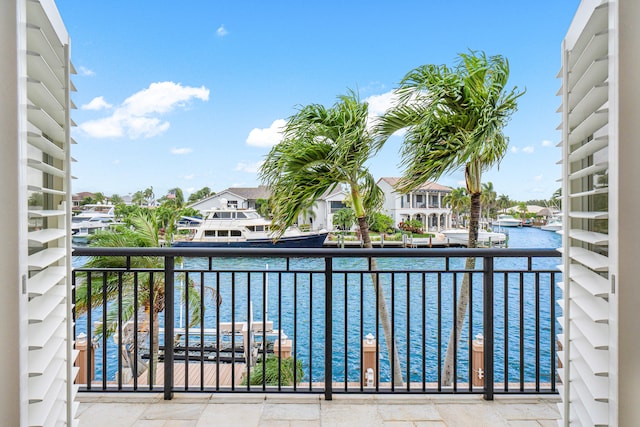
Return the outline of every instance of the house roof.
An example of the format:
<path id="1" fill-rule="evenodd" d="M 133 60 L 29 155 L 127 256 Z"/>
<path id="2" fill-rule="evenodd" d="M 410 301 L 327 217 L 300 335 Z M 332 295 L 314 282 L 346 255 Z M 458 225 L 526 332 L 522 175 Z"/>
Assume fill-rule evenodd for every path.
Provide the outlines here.
<path id="1" fill-rule="evenodd" d="M 266 199 L 270 197 L 270 192 L 267 186 L 259 186 L 257 187 L 231 187 L 219 193 L 229 192 L 248 200 Z"/>
<path id="2" fill-rule="evenodd" d="M 431 191 L 450 192 L 453 190 L 449 187 L 441 185 L 435 182 L 426 182 L 414 190 L 426 190 Z M 401 180 L 397 177 L 383 177 L 378 181 L 384 181 L 391 186 L 395 188 L 396 184 Z"/>
<path id="3" fill-rule="evenodd" d="M 88 192 L 80 192 L 72 195 L 72 200 L 83 200 L 87 197 L 94 197 L 94 193 Z"/>

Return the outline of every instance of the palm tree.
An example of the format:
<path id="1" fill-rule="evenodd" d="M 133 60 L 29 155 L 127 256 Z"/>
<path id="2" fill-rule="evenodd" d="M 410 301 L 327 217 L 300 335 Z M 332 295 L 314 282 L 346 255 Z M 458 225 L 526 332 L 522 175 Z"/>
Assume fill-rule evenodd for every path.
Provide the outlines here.
<path id="1" fill-rule="evenodd" d="M 460 225 L 459 216 L 460 218 L 460 212 L 464 211 L 468 206 L 470 202 L 467 192 L 466 188 L 462 187 L 457 187 L 459 188 L 454 189 L 442 199 L 445 204 L 448 204 L 455 214 L 457 227 Z"/>
<path id="2" fill-rule="evenodd" d="M 500 55 L 487 57 L 483 52 L 472 52 L 460 55 L 458 63 L 452 68 L 445 65 L 424 65 L 409 72 L 402 80 L 396 92 L 398 103 L 381 118 L 378 127 L 381 137 L 380 143 L 400 129 L 406 128 L 401 154 L 404 172 L 398 186 L 400 192 L 407 192 L 429 181 L 436 181 L 445 174 L 464 169 L 466 185 L 471 201 L 468 248 L 476 248 L 479 229 L 481 184 L 482 172 L 497 164 L 505 155 L 508 145 L 508 140 L 503 133 L 503 129 L 517 106 L 516 99 L 523 94 L 515 89 L 506 92 L 509 69 L 508 61 Z M 457 325 L 452 329 L 446 356 L 443 383 L 447 385 L 452 383 L 453 351 L 455 336 L 459 337 L 466 315 L 469 296 L 469 278 L 467 273 L 462 282 L 457 308 Z M 466 269 L 475 269 L 475 258 L 467 258 Z"/>
<path id="3" fill-rule="evenodd" d="M 494 205 L 497 199 L 497 194 L 494 189 L 493 182 L 482 183 L 481 204 L 486 210 L 486 218 L 488 222 L 490 218 L 490 212 Z"/>
<path id="4" fill-rule="evenodd" d="M 106 296 L 107 304 L 118 300 L 118 290 L 121 289 L 122 311 L 122 325 L 143 312 L 146 318 L 146 323 L 154 326 L 150 332 L 153 343 L 151 362 L 153 367 L 148 374 L 155 376 L 158 357 L 159 339 L 159 328 L 158 315 L 165 309 L 165 297 L 164 274 L 149 274 L 148 269 L 164 269 L 164 261 L 162 257 L 150 256 L 131 257 L 128 264 L 125 257 L 96 256 L 91 258 L 84 267 L 109 269 L 124 268 L 145 270 L 136 275 L 111 273 L 107 275 Z M 139 214 L 131 218 L 133 229 L 123 227 L 116 231 L 107 231 L 96 233 L 89 245 L 99 247 L 159 247 L 157 224 L 154 218 Z M 92 309 L 103 306 L 102 286 L 94 284 L 91 288 L 91 307 L 88 306 L 88 285 L 86 279 L 81 281 L 76 288 L 75 308 L 77 315 L 81 315 Z M 190 280 L 182 297 L 189 300 L 190 314 L 190 326 L 198 324 L 201 316 L 200 307 L 201 296 L 194 282 Z M 96 337 L 112 335 L 120 330 L 118 319 L 118 304 L 109 304 L 107 309 L 107 322 L 96 329 Z M 206 289 L 212 292 L 219 304 L 219 298 L 213 289 L 207 287 Z M 156 378 L 149 378 L 150 385 Z M 139 284 L 135 290 L 135 280 Z M 133 297 L 137 294 L 137 300 Z"/>
<path id="5" fill-rule="evenodd" d="M 138 191 L 134 193 L 132 197 L 132 203 L 136 205 L 141 206 L 145 201 L 145 196 L 143 192 L 142 191 Z"/>
<path id="6" fill-rule="evenodd" d="M 347 231 L 351 229 L 352 226 L 356 223 L 356 219 L 354 211 L 350 208 L 343 208 L 333 213 L 333 223 L 338 226 L 343 230 Z"/>
<path id="7" fill-rule="evenodd" d="M 104 194 L 101 192 L 96 192 L 93 197 L 94 203 L 99 204 L 97 203 L 102 203 L 104 202 L 106 198 Z"/>
<path id="8" fill-rule="evenodd" d="M 120 196 L 117 194 L 113 194 L 110 198 L 112 204 L 116 205 L 124 203 L 124 201 L 121 196 Z"/>
<path id="9" fill-rule="evenodd" d="M 274 224 L 272 228 L 279 236 L 297 220 L 299 214 L 310 206 L 321 196 L 344 183 L 350 189 L 351 203 L 365 247 L 372 248 L 367 218 L 367 210 L 373 210 L 382 203 L 382 192 L 364 163 L 377 152 L 373 136 L 367 127 L 368 104 L 362 102 L 351 92 L 347 95 L 339 96 L 337 102 L 330 108 L 315 104 L 305 106 L 289 119 L 283 130 L 283 140 L 271 149 L 260 169 L 261 181 L 271 189 Z M 401 386 L 403 381 L 397 349 L 392 343 L 391 323 L 388 314 L 384 291 L 377 274 L 372 273 L 372 279 L 378 302 L 378 310 L 390 358 L 394 360 L 393 375 L 396 384 Z M 378 268 L 374 258 L 372 262 L 372 270 Z"/>
<path id="10" fill-rule="evenodd" d="M 177 209 L 181 209 L 184 205 L 184 197 L 182 189 L 178 187 L 169 190 L 166 197 L 169 204 Z"/>
<path id="11" fill-rule="evenodd" d="M 508 195 L 503 194 L 498 197 L 497 202 L 498 208 L 502 210 L 503 211 L 509 207 L 510 205 L 511 207 L 511 201 Z"/>
<path id="12" fill-rule="evenodd" d="M 527 205 L 526 202 L 521 202 L 519 203 L 518 204 L 518 210 L 519 208 L 521 218 L 523 221 L 526 220 L 526 215 L 528 211 Z"/>
<path id="13" fill-rule="evenodd" d="M 147 206 L 151 206 L 154 204 L 155 200 L 155 196 L 152 185 L 143 191 L 144 200 L 145 200 Z"/>
<path id="14" fill-rule="evenodd" d="M 561 204 L 562 198 L 562 188 L 558 188 L 553 194 L 550 200 L 550 205 L 553 206 L 557 207 L 560 209 L 562 208 Z"/>

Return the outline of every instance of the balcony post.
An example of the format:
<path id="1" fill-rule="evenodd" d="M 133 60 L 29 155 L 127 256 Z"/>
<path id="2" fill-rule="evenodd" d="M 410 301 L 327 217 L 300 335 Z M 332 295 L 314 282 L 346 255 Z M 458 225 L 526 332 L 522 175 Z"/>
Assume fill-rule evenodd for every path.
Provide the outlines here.
<path id="1" fill-rule="evenodd" d="M 326 257 L 325 260 L 325 400 L 332 400 L 332 317 L 332 257 Z"/>
<path id="2" fill-rule="evenodd" d="M 494 400 L 494 259 L 491 255 L 483 258 L 483 266 L 484 276 L 483 280 L 484 328 L 484 400 Z"/>
<path id="3" fill-rule="evenodd" d="M 165 256 L 164 260 L 165 304 L 164 362 L 164 400 L 171 400 L 173 396 L 174 368 L 174 289 L 174 267 L 175 260 L 173 256 Z"/>

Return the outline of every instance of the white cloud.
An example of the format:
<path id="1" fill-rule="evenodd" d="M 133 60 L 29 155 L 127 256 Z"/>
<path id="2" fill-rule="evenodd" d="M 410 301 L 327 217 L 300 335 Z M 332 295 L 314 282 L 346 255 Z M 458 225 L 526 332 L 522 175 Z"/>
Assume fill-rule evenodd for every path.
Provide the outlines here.
<path id="1" fill-rule="evenodd" d="M 462 187 L 466 188 L 466 181 L 464 180 L 459 180 L 455 183 L 457 183 L 458 187 Z"/>
<path id="2" fill-rule="evenodd" d="M 543 176 L 542 174 L 540 175 L 534 176 L 534 178 L 533 179 L 538 182 L 540 182 L 542 180 Z"/>
<path id="3" fill-rule="evenodd" d="M 257 173 L 259 169 L 264 162 L 265 161 L 258 161 L 260 162 L 250 163 L 240 162 L 236 165 L 235 170 L 250 173 Z"/>
<path id="4" fill-rule="evenodd" d="M 195 174 L 191 174 L 184 176 L 183 179 L 188 180 L 190 180 L 194 178 L 195 176 Z"/>
<path id="5" fill-rule="evenodd" d="M 532 146 L 527 146 L 523 148 L 522 147 L 522 152 L 525 153 L 530 154 L 534 152 L 534 147 Z"/>
<path id="6" fill-rule="evenodd" d="M 87 76 L 94 76 L 95 74 L 95 72 L 83 66 L 80 66 L 79 69 L 80 75 Z"/>
<path id="7" fill-rule="evenodd" d="M 393 90 L 382 94 L 369 96 L 364 101 L 369 104 L 367 124 L 367 128 L 371 130 L 375 124 L 376 120 L 395 104 L 396 98 L 394 91 Z M 400 129 L 393 134 L 402 136 L 407 131 L 404 129 Z"/>
<path id="8" fill-rule="evenodd" d="M 386 112 L 389 108 L 393 106 L 395 99 L 394 91 L 390 91 L 379 95 L 374 95 L 367 97 L 364 101 L 369 104 L 369 116 L 380 116 Z"/>
<path id="9" fill-rule="evenodd" d="M 219 37 L 223 37 L 227 35 L 228 33 L 223 23 L 216 31 L 216 33 Z"/>
<path id="10" fill-rule="evenodd" d="M 95 110 L 95 111 L 103 109 L 108 109 L 112 107 L 112 105 L 106 102 L 103 96 L 93 98 L 89 103 L 81 106 L 82 111 L 83 110 Z"/>
<path id="11" fill-rule="evenodd" d="M 246 143 L 251 146 L 262 147 L 271 147 L 282 141 L 282 131 L 287 122 L 283 119 L 278 119 L 273 122 L 269 128 L 255 128 L 251 130 L 247 138 Z"/>
<path id="12" fill-rule="evenodd" d="M 518 151 L 519 151 L 517 147 L 513 146 L 512 146 L 510 150 L 512 154 L 513 153 L 518 153 Z"/>
<path id="13" fill-rule="evenodd" d="M 545 147 L 549 147 L 553 146 L 553 145 L 552 141 L 548 140 L 543 140 L 541 143 L 542 146 Z"/>
<path id="14" fill-rule="evenodd" d="M 111 116 L 95 120 L 91 120 L 80 124 L 79 128 L 89 136 L 95 138 L 110 138 L 126 136 L 132 139 L 143 137 L 148 138 L 158 135 L 166 131 L 170 126 L 170 122 L 161 120 L 156 116 L 168 113 L 177 108 L 183 108 L 187 106 L 188 102 L 194 99 L 199 99 L 203 101 L 208 101 L 210 91 L 203 86 L 199 88 L 186 86 L 172 82 L 158 82 L 128 97 L 120 106 L 116 108 Z M 95 101 L 96 106 L 101 105 L 101 101 L 96 101 L 97 97 L 90 104 Z"/>
<path id="15" fill-rule="evenodd" d="M 175 147 L 171 149 L 171 153 L 177 155 L 187 154 L 192 152 L 193 151 L 192 148 L 185 147 L 183 148 L 175 148 Z"/>
<path id="16" fill-rule="evenodd" d="M 193 193 L 195 191 L 195 187 L 190 187 L 185 189 L 185 192 L 189 194 Z"/>
<path id="17" fill-rule="evenodd" d="M 126 99 L 123 104 L 123 108 L 132 115 L 141 116 L 156 113 L 160 114 L 169 112 L 178 107 L 184 107 L 188 101 L 194 98 L 204 101 L 208 101 L 210 91 L 203 86 L 199 88 L 193 87 L 185 87 L 178 83 L 170 82 L 160 82 L 158 83 L 152 83 L 149 87 L 138 92 Z"/>

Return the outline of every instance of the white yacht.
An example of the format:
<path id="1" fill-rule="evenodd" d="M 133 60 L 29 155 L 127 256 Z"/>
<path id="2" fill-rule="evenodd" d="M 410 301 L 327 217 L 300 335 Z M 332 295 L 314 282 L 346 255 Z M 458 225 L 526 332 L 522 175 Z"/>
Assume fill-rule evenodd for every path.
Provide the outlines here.
<path id="1" fill-rule="evenodd" d="M 504 233 L 496 232 L 492 232 L 484 230 L 479 230 L 478 241 L 477 240 L 479 246 L 488 246 L 492 247 L 497 246 L 505 246 L 507 243 L 507 235 Z M 468 229 L 448 229 L 440 232 L 448 243 L 453 244 L 457 244 L 466 246 L 468 243 L 469 234 Z"/>
<path id="2" fill-rule="evenodd" d="M 184 217 L 178 224 L 176 233 L 173 239 L 172 246 L 177 247 L 296 247 L 322 247 L 328 233 L 327 231 L 311 232 L 302 231 L 295 227 L 291 227 L 276 241 L 271 230 L 271 221 L 264 218 L 255 209 L 240 209 L 230 207 L 206 211 L 204 218 Z"/>
<path id="3" fill-rule="evenodd" d="M 497 218 L 492 224 L 493 226 L 508 227 L 518 227 L 522 225 L 522 221 L 519 219 L 514 218 L 512 215 L 504 214 L 499 214 Z"/>
<path id="4" fill-rule="evenodd" d="M 563 229 L 563 225 L 562 218 L 559 214 L 550 218 L 545 225 L 541 226 L 541 230 L 551 231 L 558 232 L 556 231 L 561 231 Z"/>
<path id="5" fill-rule="evenodd" d="M 115 222 L 114 205 L 92 204 L 85 207 L 89 208 L 79 213 L 71 218 L 71 224 L 72 240 L 76 242 L 83 242 L 98 231 L 109 229 L 111 225 Z"/>

